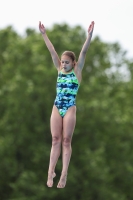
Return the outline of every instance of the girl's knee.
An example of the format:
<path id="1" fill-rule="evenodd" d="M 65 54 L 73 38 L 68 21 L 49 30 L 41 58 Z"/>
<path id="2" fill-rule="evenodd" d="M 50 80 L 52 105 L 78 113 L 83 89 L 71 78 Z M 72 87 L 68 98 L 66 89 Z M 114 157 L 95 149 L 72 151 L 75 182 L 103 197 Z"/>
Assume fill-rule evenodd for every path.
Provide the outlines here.
<path id="1" fill-rule="evenodd" d="M 67 137 L 64 137 L 62 143 L 63 146 L 67 147 L 71 146 L 71 138 Z"/>
<path id="2" fill-rule="evenodd" d="M 58 136 L 52 136 L 52 145 L 54 146 L 60 144 L 61 144 L 61 138 Z"/>

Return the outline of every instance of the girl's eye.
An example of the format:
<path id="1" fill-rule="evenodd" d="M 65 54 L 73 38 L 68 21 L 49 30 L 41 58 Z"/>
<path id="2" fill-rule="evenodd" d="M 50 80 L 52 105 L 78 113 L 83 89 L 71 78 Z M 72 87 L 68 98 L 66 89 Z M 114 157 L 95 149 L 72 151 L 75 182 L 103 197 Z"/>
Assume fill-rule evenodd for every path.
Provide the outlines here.
<path id="1" fill-rule="evenodd" d="M 67 61 L 63 61 L 60 63 L 65 64 L 63 63 L 68 64 L 70 63 Z"/>

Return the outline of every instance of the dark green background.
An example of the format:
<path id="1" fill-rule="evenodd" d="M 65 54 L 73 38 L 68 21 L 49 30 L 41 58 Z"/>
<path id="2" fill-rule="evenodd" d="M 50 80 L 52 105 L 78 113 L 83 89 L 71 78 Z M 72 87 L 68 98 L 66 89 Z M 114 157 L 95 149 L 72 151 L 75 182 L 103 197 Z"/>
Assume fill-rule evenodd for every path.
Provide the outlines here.
<path id="1" fill-rule="evenodd" d="M 123 50 L 119 43 L 104 43 L 98 36 L 92 39 L 90 47 L 87 53 L 85 65 L 83 71 L 83 77 L 77 98 L 77 122 L 72 142 L 73 152 L 71 159 L 66 187 L 63 189 L 56 188 L 60 176 L 61 168 L 61 156 L 56 169 L 57 176 L 56 176 L 53 188 L 46 187 L 47 174 L 51 144 L 51 137 L 49 120 L 55 96 L 56 82 L 57 72 L 53 65 L 50 54 L 45 45 L 42 37 L 40 33 L 31 29 L 26 29 L 25 36 L 21 36 L 10 26 L 0 31 L 0 200 L 103 200 L 133 200 L 133 95 L 133 60 L 128 58 L 125 50 Z M 60 56 L 64 50 L 70 50 L 75 52 L 77 59 L 87 34 L 80 26 L 71 27 L 67 24 L 55 25 L 50 29 L 46 31 Z M 120 74 L 122 68 L 127 68 L 124 72 Z"/>

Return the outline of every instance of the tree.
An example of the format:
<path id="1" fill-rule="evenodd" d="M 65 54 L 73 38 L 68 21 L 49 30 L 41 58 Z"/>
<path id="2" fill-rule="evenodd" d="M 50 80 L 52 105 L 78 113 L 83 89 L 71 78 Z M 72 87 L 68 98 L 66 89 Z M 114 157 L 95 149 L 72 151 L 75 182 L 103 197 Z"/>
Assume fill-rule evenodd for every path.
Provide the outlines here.
<path id="1" fill-rule="evenodd" d="M 133 199 L 132 184 L 133 167 L 132 166 L 133 161 L 132 154 L 133 150 L 132 143 L 133 136 L 132 135 L 133 113 L 132 108 L 133 87 L 132 80 L 132 71 L 133 61 L 126 58 L 126 53 L 118 43 L 110 44 L 104 42 L 97 36 L 92 40 L 90 49 L 87 54 L 86 61 L 83 72 L 83 77 L 77 99 L 77 123 L 73 139 L 73 152 L 70 165 L 67 185 L 65 189 L 60 191 L 55 186 L 59 178 L 61 167 L 61 161 L 60 159 L 56 169 L 57 175 L 54 186 L 50 191 L 46 186 L 47 173 L 51 143 L 51 138 L 49 126 L 49 120 L 53 103 L 55 96 L 55 89 L 57 73 L 53 66 L 50 55 L 40 35 L 33 29 L 27 29 L 25 37 L 20 36 L 14 31 L 12 27 L 8 27 L 0 31 L 0 99 L 0 153 L 1 157 L 0 174 L 0 194 L 1 200 L 11 199 L 36 200 L 52 199 L 89 200 L 126 200 Z M 85 31 L 79 26 L 71 27 L 66 24 L 55 24 L 51 29 L 47 30 L 49 36 L 60 56 L 64 50 L 70 50 L 74 51 L 77 58 L 86 37 Z M 128 79 L 121 73 L 120 69 L 125 66 L 129 75 Z"/>

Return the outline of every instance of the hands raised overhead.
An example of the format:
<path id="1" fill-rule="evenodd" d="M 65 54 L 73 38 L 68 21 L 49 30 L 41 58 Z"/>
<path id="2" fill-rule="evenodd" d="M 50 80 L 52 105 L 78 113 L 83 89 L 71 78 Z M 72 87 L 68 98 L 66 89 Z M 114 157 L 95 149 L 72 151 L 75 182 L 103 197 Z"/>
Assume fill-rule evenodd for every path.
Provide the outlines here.
<path id="1" fill-rule="evenodd" d="M 40 20 L 39 22 L 39 29 L 42 34 L 45 34 L 46 30 L 44 26 L 41 22 Z M 92 21 L 88 29 L 88 33 L 91 35 L 92 35 L 94 27 L 94 21 Z"/>
<path id="2" fill-rule="evenodd" d="M 92 35 L 94 27 L 94 21 L 92 21 L 88 29 L 88 34 Z"/>
<path id="3" fill-rule="evenodd" d="M 43 24 L 42 25 L 40 20 L 39 22 L 39 29 L 42 34 L 45 34 L 46 30 Z"/>

